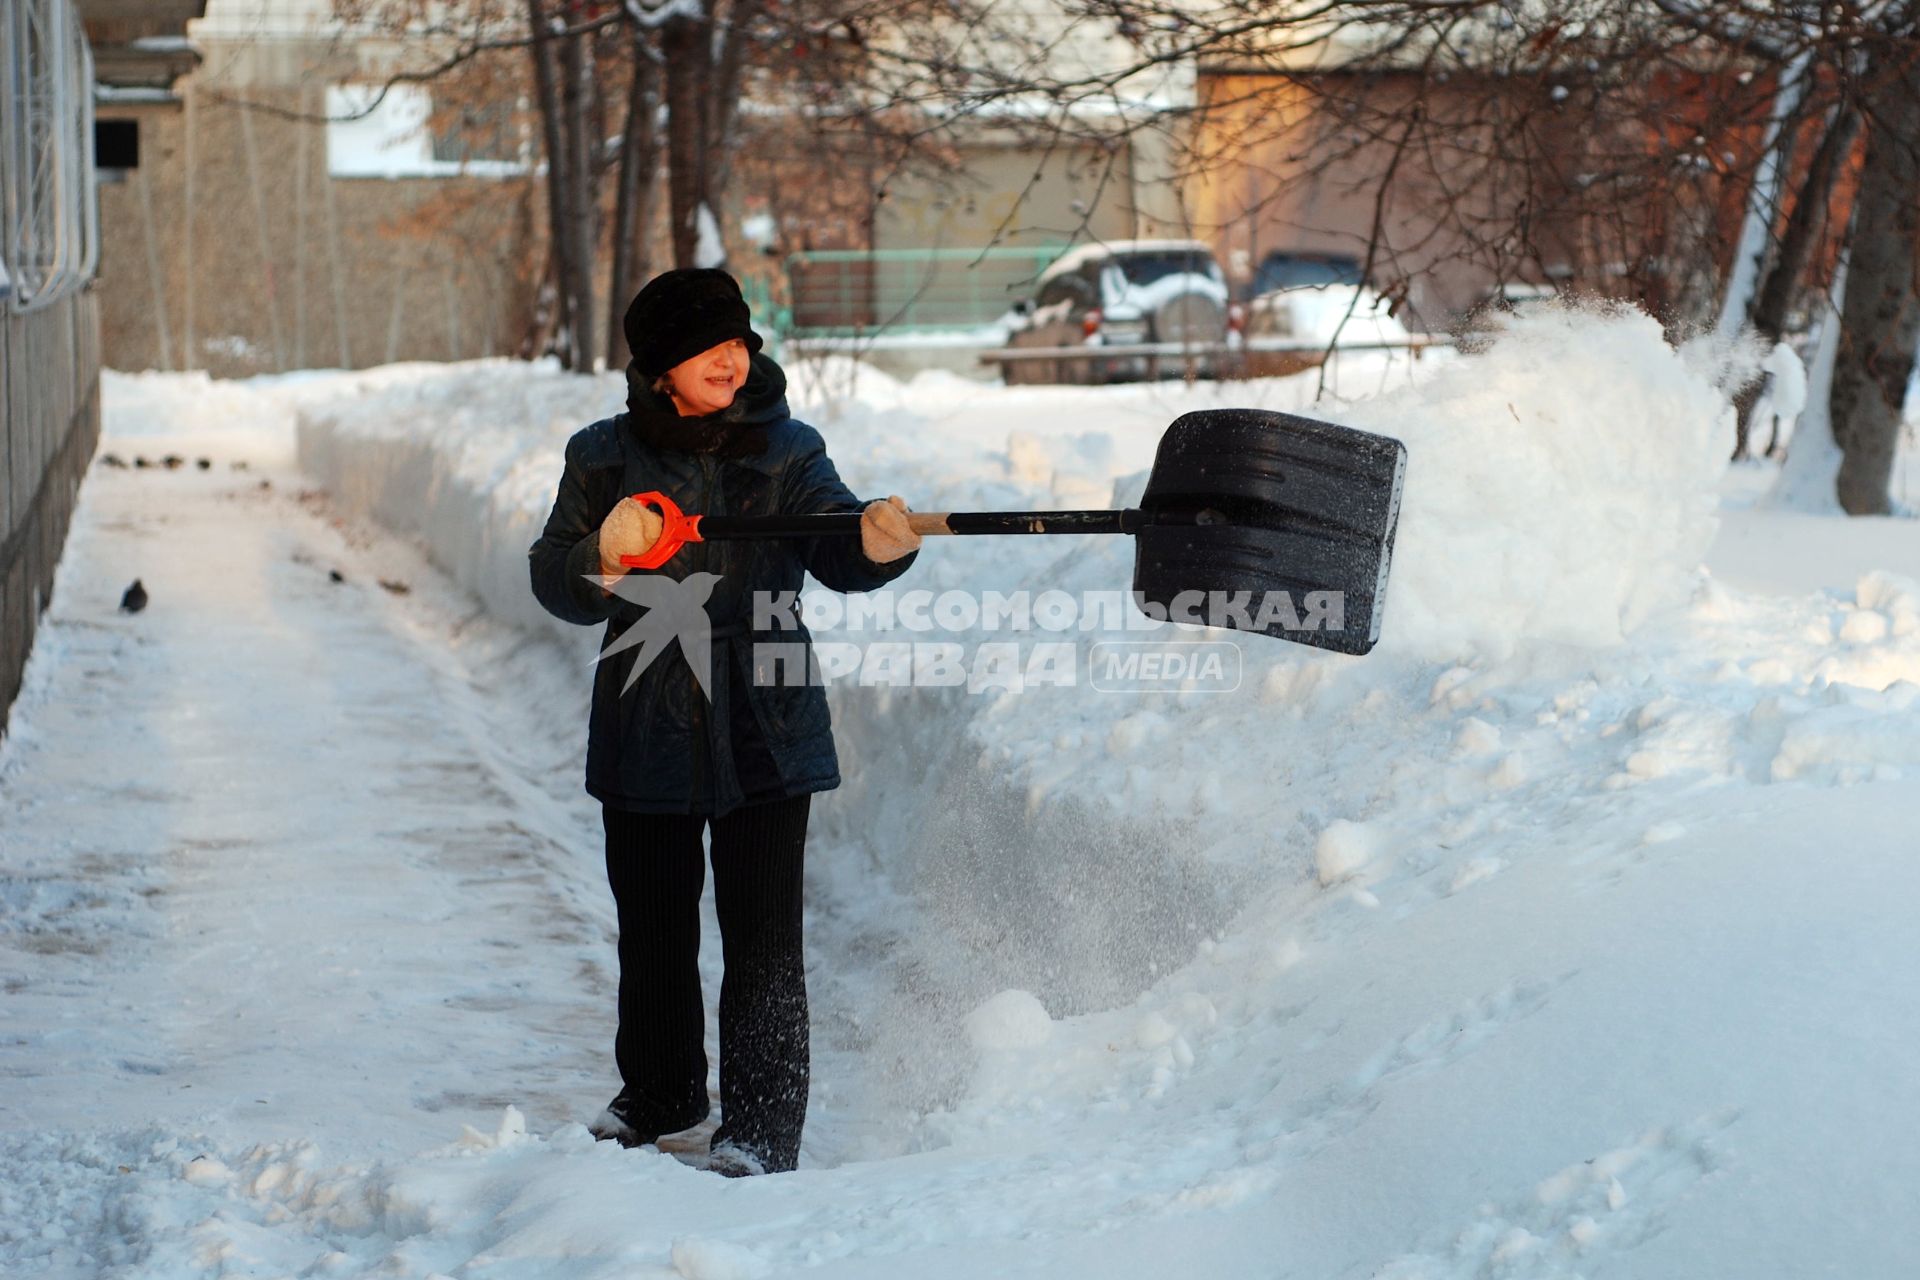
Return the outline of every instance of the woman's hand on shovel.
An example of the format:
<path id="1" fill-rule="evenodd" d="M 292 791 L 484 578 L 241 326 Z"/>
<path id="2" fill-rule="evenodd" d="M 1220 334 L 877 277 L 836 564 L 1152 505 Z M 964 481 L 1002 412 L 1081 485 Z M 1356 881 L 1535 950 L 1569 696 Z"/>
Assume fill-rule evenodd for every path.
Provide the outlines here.
<path id="1" fill-rule="evenodd" d="M 629 570 L 619 562 L 622 555 L 643 555 L 661 535 L 664 520 L 660 513 L 628 496 L 617 503 L 602 523 L 599 533 L 599 552 L 602 576 L 611 578 L 623 575 Z"/>
<path id="2" fill-rule="evenodd" d="M 921 536 L 912 529 L 907 518 L 909 508 L 904 499 L 894 494 L 886 500 L 870 503 L 863 511 L 860 526 L 862 549 L 867 558 L 876 563 L 887 563 L 898 559 L 921 547 Z"/>

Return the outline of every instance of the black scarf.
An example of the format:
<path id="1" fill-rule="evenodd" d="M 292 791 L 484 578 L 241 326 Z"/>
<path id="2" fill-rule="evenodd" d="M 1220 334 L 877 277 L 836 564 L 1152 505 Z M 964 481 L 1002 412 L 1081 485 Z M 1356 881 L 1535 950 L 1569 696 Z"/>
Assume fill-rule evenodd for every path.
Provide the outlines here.
<path id="1" fill-rule="evenodd" d="M 785 396 L 785 373 L 771 360 L 755 354 L 746 381 L 729 407 L 703 416 L 682 416 L 671 397 L 652 388 L 653 379 L 642 373 L 630 362 L 626 369 L 628 418 L 640 439 L 651 446 L 691 454 L 708 454 L 727 459 L 764 454 L 768 446 L 769 410 Z"/>

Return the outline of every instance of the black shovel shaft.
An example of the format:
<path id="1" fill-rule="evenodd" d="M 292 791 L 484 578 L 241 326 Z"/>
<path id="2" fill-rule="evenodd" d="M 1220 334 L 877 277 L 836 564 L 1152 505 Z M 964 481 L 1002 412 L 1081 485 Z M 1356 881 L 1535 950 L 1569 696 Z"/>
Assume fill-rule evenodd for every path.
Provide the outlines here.
<path id="1" fill-rule="evenodd" d="M 1118 509 L 1008 512 L 913 512 L 907 517 L 915 532 L 925 535 L 1080 534 L 1131 534 L 1150 524 L 1195 524 L 1196 516 L 1171 513 L 1149 513 L 1137 508 Z M 798 515 L 741 516 L 713 516 L 701 518 L 698 531 L 703 540 L 779 538 L 858 533 L 862 517 L 859 512 Z"/>

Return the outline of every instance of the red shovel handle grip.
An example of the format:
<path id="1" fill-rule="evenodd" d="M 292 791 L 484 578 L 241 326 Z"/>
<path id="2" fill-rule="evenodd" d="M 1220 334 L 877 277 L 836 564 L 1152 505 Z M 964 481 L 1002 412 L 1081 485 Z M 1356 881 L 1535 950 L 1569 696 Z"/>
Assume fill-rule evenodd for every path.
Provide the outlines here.
<path id="1" fill-rule="evenodd" d="M 649 491 L 632 495 L 633 500 L 658 509 L 663 519 L 663 530 L 650 548 L 640 555 L 621 555 L 618 562 L 623 566 L 649 569 L 661 567 L 676 554 L 685 543 L 703 541 L 699 529 L 701 514 L 685 515 L 673 500 L 660 491 Z"/>

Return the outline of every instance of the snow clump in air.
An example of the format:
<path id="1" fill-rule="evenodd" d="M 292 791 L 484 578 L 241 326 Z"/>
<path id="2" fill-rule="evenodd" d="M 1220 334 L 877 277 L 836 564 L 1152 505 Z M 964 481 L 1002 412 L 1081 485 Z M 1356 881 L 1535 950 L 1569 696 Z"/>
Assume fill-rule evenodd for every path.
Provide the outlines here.
<path id="1" fill-rule="evenodd" d="M 1403 439 L 1409 459 L 1382 645 L 1430 658 L 1505 658 L 1525 639 L 1610 646 L 1658 610 L 1683 602 L 1717 526 L 1716 487 L 1732 448 L 1733 414 L 1723 361 L 1669 344 L 1658 321 L 1633 309 L 1553 305 L 1515 316 L 1487 352 L 1458 360 L 1417 385 L 1328 412 L 1340 422 Z"/>

